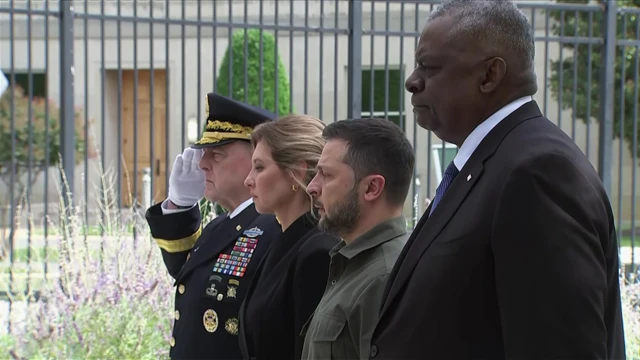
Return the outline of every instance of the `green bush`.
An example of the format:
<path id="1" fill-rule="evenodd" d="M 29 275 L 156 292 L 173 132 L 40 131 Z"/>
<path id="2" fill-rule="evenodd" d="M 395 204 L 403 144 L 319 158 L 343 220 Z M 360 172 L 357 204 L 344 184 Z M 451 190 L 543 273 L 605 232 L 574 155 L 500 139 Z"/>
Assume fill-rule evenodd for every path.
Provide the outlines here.
<path id="1" fill-rule="evenodd" d="M 281 116 L 294 112 L 290 106 L 290 90 L 287 72 L 276 49 L 275 38 L 273 34 L 262 31 L 262 69 L 260 65 L 260 41 L 261 31 L 258 29 L 239 30 L 233 34 L 231 44 L 226 51 L 219 69 L 219 73 L 216 85 L 216 93 L 256 106 L 260 106 L 260 92 L 262 88 L 262 107 Z M 210 214 L 212 205 L 203 199 L 200 205 L 202 214 Z M 219 204 L 214 204 L 215 214 L 220 214 L 225 211 Z M 276 68 L 277 72 L 277 110 L 276 107 Z M 245 64 L 246 69 L 247 85 L 245 89 Z M 245 33 L 246 35 L 246 57 L 245 54 Z M 262 84 L 260 80 L 260 74 L 262 74 Z M 232 58 L 232 65 L 229 64 Z"/>
<path id="2" fill-rule="evenodd" d="M 290 91 L 287 73 L 276 48 L 274 35 L 268 32 L 262 32 L 262 68 L 260 68 L 260 39 L 261 31 L 257 29 L 249 29 L 235 32 L 232 36 L 231 44 L 227 49 L 219 69 L 219 74 L 216 84 L 216 93 L 256 106 L 260 106 L 260 92 L 262 88 L 263 98 L 262 107 L 281 116 L 293 112 L 290 106 Z M 277 91 L 278 106 L 276 112 L 276 68 L 277 72 Z M 231 69 L 232 79 L 229 78 L 230 58 L 232 56 L 232 64 Z M 246 62 L 247 87 L 245 89 L 245 58 Z M 260 74 L 262 74 L 262 87 L 260 83 Z M 246 36 L 246 57 L 245 54 L 245 32 Z"/>
<path id="3" fill-rule="evenodd" d="M 9 189 L 14 186 L 12 193 L 16 194 L 13 204 L 9 204 L 15 209 L 24 208 L 23 197 L 27 189 L 33 186 L 48 166 L 54 167 L 61 164 L 60 154 L 62 145 L 60 141 L 60 114 L 58 105 L 53 101 L 48 99 L 29 96 L 21 87 L 15 86 L 7 89 L 0 98 L 0 181 Z M 74 147 L 76 164 L 83 160 L 85 148 L 90 149 L 84 136 L 85 122 L 79 107 L 74 114 L 76 143 Z M 9 224 L 0 223 L 0 227 L 7 227 L 11 228 L 9 236 L 0 247 L 0 259 L 4 258 L 4 250 L 10 248 L 8 244 L 14 240 L 16 224 L 14 218 L 9 220 Z M 0 200 L 4 203 L 10 203 L 8 196 Z M 27 178 L 27 173 L 31 174 L 30 183 Z"/>

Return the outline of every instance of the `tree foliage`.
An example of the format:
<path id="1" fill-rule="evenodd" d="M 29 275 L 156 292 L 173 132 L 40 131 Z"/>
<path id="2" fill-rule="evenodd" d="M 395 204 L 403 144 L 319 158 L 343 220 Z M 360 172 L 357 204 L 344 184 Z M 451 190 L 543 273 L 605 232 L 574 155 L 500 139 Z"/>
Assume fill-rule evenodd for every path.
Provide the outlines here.
<path id="1" fill-rule="evenodd" d="M 561 102 L 563 109 L 572 109 L 576 117 L 587 123 L 594 119 L 599 120 L 601 101 L 602 74 L 604 70 L 604 48 L 602 44 L 577 44 L 573 42 L 562 42 L 563 49 L 574 50 L 573 54 L 563 59 L 551 61 L 550 89 L 553 97 Z M 622 138 L 627 142 L 632 153 L 640 154 L 640 146 L 633 147 L 640 138 L 637 105 L 640 100 L 640 89 L 637 82 L 640 69 L 635 47 L 617 45 L 616 50 L 614 77 L 614 138 Z M 551 29 L 554 35 L 572 38 L 604 38 L 605 32 L 604 22 L 606 14 L 604 11 L 585 12 L 554 10 L 549 12 L 550 17 L 555 21 Z M 638 15 L 619 12 L 617 16 L 617 39 L 640 40 L 636 32 Z M 640 0 L 617 1 L 619 7 L 640 8 Z M 558 3 L 573 3 L 588 4 L 590 0 L 557 0 Z M 597 0 L 598 3 L 604 6 L 604 0 Z"/>
<path id="2" fill-rule="evenodd" d="M 11 171 L 12 165 L 15 165 L 16 172 L 25 172 L 30 168 L 34 170 L 43 170 L 46 165 L 57 166 L 60 162 L 60 132 L 59 109 L 55 103 L 49 100 L 47 114 L 47 99 L 39 98 L 34 98 L 30 101 L 28 97 L 19 86 L 8 88 L 0 99 L 0 177 Z M 84 153 L 85 143 L 81 111 L 76 110 L 75 118 L 76 124 L 76 142 L 75 147 L 77 154 L 76 159 L 77 163 L 83 158 L 79 155 Z M 31 122 L 28 116 L 31 107 Z"/>
<path id="3" fill-rule="evenodd" d="M 287 73 L 276 48 L 274 35 L 268 32 L 262 31 L 262 67 L 260 66 L 261 50 L 260 41 L 261 31 L 257 29 L 247 29 L 233 32 L 231 43 L 225 53 L 219 70 L 219 74 L 216 84 L 216 92 L 224 96 L 228 96 L 236 100 L 248 103 L 255 106 L 260 106 L 260 94 L 262 90 L 262 107 L 281 116 L 291 113 L 290 102 L 290 91 Z M 276 95 L 276 68 L 277 70 L 277 98 Z M 247 84 L 245 88 L 245 68 Z M 277 99 L 277 112 L 276 109 L 276 97 Z"/>
<path id="4" fill-rule="evenodd" d="M 22 202 L 25 189 L 33 185 L 47 166 L 54 167 L 60 164 L 60 156 L 61 150 L 59 109 L 55 103 L 46 99 L 34 97 L 30 100 L 27 94 L 18 85 L 7 89 L 0 99 L 0 179 L 9 189 L 13 180 L 14 203 L 9 205 L 17 208 Z M 75 118 L 76 129 L 75 158 L 77 163 L 82 161 L 87 142 L 84 138 L 84 124 L 81 110 L 76 109 Z M 31 172 L 31 182 L 24 176 Z M 13 231 L 9 236 L 9 240 L 13 239 Z M 8 204 L 8 199 L 3 199 L 4 204 Z M 2 249 L 0 249 L 0 259 L 2 256 Z M 16 220 L 10 219 L 11 223 Z"/>
<path id="5" fill-rule="evenodd" d="M 227 49 L 220 66 L 218 78 L 215 85 L 216 93 L 256 106 L 260 106 L 281 116 L 294 112 L 290 105 L 290 89 L 287 73 L 276 47 L 274 34 L 256 29 L 238 30 L 232 34 L 231 44 Z M 207 202 L 202 201 L 200 205 L 202 215 L 209 214 L 211 205 Z M 216 204 L 216 214 L 222 213 L 223 209 Z M 260 102 L 262 92 L 262 105 Z M 262 66 L 260 62 L 262 57 Z"/>

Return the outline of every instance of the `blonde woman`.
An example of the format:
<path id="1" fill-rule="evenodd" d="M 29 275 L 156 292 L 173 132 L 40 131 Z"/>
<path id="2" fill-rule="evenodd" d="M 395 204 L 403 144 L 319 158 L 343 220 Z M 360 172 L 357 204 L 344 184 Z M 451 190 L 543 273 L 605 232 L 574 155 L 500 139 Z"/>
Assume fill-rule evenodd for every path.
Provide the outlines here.
<path id="1" fill-rule="evenodd" d="M 338 243 L 338 239 L 319 231 L 317 224 L 318 218 L 314 212 L 311 199 L 306 190 L 306 186 L 315 175 L 315 169 L 325 143 L 321 135 L 325 125 L 319 119 L 304 115 L 289 115 L 270 123 L 256 127 L 252 135 L 251 142 L 254 147 L 252 159 L 253 167 L 245 181 L 245 185 L 249 188 L 258 213 L 275 214 L 284 232 L 271 246 L 260 265 L 240 311 L 240 323 L 239 340 L 243 359 L 270 359 L 279 360 L 300 359 L 304 339 L 300 334 L 302 327 L 312 314 L 323 294 L 328 276 L 330 258 L 328 251 Z"/>

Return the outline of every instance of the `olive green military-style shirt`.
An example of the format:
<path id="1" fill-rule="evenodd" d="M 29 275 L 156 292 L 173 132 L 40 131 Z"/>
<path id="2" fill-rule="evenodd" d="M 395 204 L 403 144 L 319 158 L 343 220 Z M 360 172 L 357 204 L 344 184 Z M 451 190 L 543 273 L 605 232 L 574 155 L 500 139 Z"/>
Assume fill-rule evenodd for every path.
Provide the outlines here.
<path id="1" fill-rule="evenodd" d="M 301 336 L 305 336 L 302 359 L 309 360 L 368 359 L 371 337 L 378 319 L 384 289 L 389 275 L 398 257 L 408 238 L 405 217 L 399 216 L 379 224 L 347 245 L 343 240 L 330 251 L 331 260 L 329 276 L 323 296 L 314 313 L 302 329 Z"/>

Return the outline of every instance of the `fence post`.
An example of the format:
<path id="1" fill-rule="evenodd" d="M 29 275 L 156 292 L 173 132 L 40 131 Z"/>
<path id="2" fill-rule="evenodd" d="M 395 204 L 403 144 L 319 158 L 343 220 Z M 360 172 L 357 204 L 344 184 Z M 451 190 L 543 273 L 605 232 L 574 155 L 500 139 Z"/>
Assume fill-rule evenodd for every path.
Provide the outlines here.
<path id="1" fill-rule="evenodd" d="M 73 1 L 60 1 L 59 32 L 60 54 L 60 147 L 62 164 L 64 176 L 63 187 L 64 200 L 66 209 L 70 209 L 73 204 L 72 195 L 74 188 L 75 148 L 75 120 L 74 97 L 74 56 L 73 52 L 74 30 L 74 12 Z"/>
<path id="2" fill-rule="evenodd" d="M 599 131 L 599 149 L 598 172 L 608 195 L 612 197 L 612 170 L 613 140 L 614 95 L 615 77 L 615 62 L 617 39 L 617 5 L 615 0 L 609 0 L 603 3 L 605 13 L 604 24 L 604 33 L 603 60 L 604 68 L 602 72 L 601 85 L 601 91 Z"/>
<path id="3" fill-rule="evenodd" d="M 143 207 L 145 210 L 151 207 L 151 171 L 150 167 L 144 167 L 143 170 L 142 184 L 143 200 Z"/>
<path id="4" fill-rule="evenodd" d="M 348 24 L 349 28 L 348 45 L 348 100 L 347 119 L 355 119 L 361 117 L 361 103 L 362 81 L 362 0 L 351 0 L 349 3 L 349 19 Z"/>

